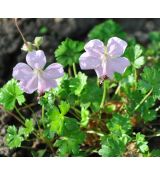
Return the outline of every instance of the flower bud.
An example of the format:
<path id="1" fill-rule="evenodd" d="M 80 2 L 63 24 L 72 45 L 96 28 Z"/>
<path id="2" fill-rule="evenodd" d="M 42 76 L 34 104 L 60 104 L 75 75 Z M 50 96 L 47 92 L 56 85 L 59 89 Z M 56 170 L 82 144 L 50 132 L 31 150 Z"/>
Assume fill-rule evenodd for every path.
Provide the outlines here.
<path id="1" fill-rule="evenodd" d="M 42 45 L 43 41 L 43 37 L 36 37 L 34 41 L 34 45 L 38 48 Z"/>
<path id="2" fill-rule="evenodd" d="M 21 49 L 22 50 L 28 52 L 33 50 L 33 47 L 31 42 L 27 42 L 27 46 L 26 43 L 24 43 Z"/>

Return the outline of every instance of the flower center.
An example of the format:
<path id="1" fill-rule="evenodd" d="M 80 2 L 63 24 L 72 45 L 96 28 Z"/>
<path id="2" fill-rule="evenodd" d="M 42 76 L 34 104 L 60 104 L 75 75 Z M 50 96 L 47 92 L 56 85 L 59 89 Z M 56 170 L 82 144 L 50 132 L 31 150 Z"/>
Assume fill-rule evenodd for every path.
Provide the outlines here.
<path id="1" fill-rule="evenodd" d="M 108 53 L 107 55 L 107 48 L 108 47 L 104 46 L 104 54 L 107 58 Z"/>
<path id="2" fill-rule="evenodd" d="M 40 69 L 36 68 L 38 69 L 34 69 L 34 75 L 35 73 L 38 77 L 39 76 L 44 72 L 42 71 L 44 70 Z"/>
<path id="3" fill-rule="evenodd" d="M 104 53 L 102 57 L 102 63 L 106 62 L 106 61 L 108 57 L 107 48 L 108 47 L 104 46 Z"/>

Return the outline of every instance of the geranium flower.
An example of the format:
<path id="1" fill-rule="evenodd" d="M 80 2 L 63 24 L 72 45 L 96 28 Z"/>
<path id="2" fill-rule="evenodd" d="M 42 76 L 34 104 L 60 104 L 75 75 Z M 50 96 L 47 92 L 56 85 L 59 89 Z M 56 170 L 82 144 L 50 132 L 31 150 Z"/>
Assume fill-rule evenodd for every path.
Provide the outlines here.
<path id="1" fill-rule="evenodd" d="M 107 46 L 105 46 L 103 42 L 97 39 L 92 40 L 87 43 L 84 48 L 86 52 L 81 55 L 80 58 L 80 65 L 81 69 L 85 70 L 94 69 L 98 77 L 102 80 L 106 79 L 108 77 L 113 80 L 113 76 L 115 72 L 117 72 L 121 74 L 124 73 L 125 70 L 130 64 L 129 60 L 127 58 L 123 57 L 122 56 L 127 46 L 127 43 L 123 40 L 117 37 L 113 37 L 109 39 L 108 42 Z"/>
<path id="2" fill-rule="evenodd" d="M 46 57 L 43 51 L 41 50 L 37 50 L 39 51 L 33 51 L 28 53 L 26 57 L 26 60 L 27 64 L 23 63 L 19 63 L 15 66 L 13 70 L 13 74 L 12 74 L 15 79 L 20 81 L 20 86 L 23 90 L 25 92 L 29 94 L 30 94 L 37 90 L 39 94 L 43 94 L 44 92 L 49 90 L 49 89 L 57 87 L 57 82 L 56 80 L 64 75 L 64 71 L 62 65 L 57 63 L 54 63 L 50 65 L 44 70 L 43 69 L 46 63 Z"/>

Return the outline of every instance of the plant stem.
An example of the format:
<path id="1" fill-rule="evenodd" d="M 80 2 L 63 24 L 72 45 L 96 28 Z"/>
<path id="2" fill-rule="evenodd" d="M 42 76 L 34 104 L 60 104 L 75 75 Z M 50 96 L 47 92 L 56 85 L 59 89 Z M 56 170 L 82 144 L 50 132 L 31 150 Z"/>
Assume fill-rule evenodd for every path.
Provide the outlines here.
<path id="1" fill-rule="evenodd" d="M 54 153 L 54 148 L 53 150 L 52 144 L 50 140 L 45 138 L 44 140 L 45 142 L 48 146 L 52 153 Z"/>
<path id="2" fill-rule="evenodd" d="M 19 32 L 22 38 L 24 43 L 29 50 L 29 46 L 25 38 L 18 25 L 17 18 L 15 18 L 15 24 L 17 28 L 17 29 Z"/>
<path id="3" fill-rule="evenodd" d="M 72 76 L 71 67 L 69 65 L 68 69 L 68 73 L 71 78 Z"/>
<path id="4" fill-rule="evenodd" d="M 0 110 L 1 109 L 8 114 L 12 116 L 23 125 L 24 125 L 24 123 L 18 116 L 11 112 L 7 111 L 5 111 L 3 107 L 0 106 Z"/>
<path id="5" fill-rule="evenodd" d="M 101 137 L 105 136 L 104 135 L 103 133 L 97 131 L 91 130 L 87 130 L 86 133 L 93 134 L 95 134 Z"/>
<path id="6" fill-rule="evenodd" d="M 120 87 L 120 82 L 115 91 L 115 95 L 117 95 L 119 93 Z"/>
<path id="7" fill-rule="evenodd" d="M 158 112 L 160 110 L 160 106 L 156 108 L 155 111 Z"/>
<path id="8" fill-rule="evenodd" d="M 44 105 L 42 105 L 42 120 L 43 128 L 45 128 L 44 121 Z"/>
<path id="9" fill-rule="evenodd" d="M 18 108 L 21 110 L 22 110 L 27 108 L 32 109 L 30 108 L 37 105 L 37 103 L 32 103 L 30 104 L 25 104 L 25 106 L 23 107 Z"/>
<path id="10" fill-rule="evenodd" d="M 78 109 L 74 107 L 71 107 L 71 109 L 72 109 L 79 114 L 81 114 L 81 111 Z"/>
<path id="11" fill-rule="evenodd" d="M 158 132 L 152 135 L 146 135 L 146 137 L 151 138 L 155 137 L 159 137 L 160 136 L 160 132 Z"/>
<path id="12" fill-rule="evenodd" d="M 99 79 L 97 76 L 97 86 L 99 87 L 100 84 Z"/>
<path id="13" fill-rule="evenodd" d="M 107 87 L 105 82 L 104 80 L 103 87 L 103 94 L 100 106 L 101 110 L 104 106 L 105 101 L 107 92 L 105 91 L 107 91 Z"/>
<path id="14" fill-rule="evenodd" d="M 112 97 L 112 101 L 114 99 L 116 95 L 120 93 L 119 90 L 120 92 L 120 87 L 121 87 L 120 83 L 119 83 L 115 91 L 115 92 Z"/>
<path id="15" fill-rule="evenodd" d="M 77 115 L 77 114 L 70 111 L 70 114 L 74 116 L 79 120 L 80 120 L 80 116 Z"/>
<path id="16" fill-rule="evenodd" d="M 17 107 L 15 105 L 15 109 L 17 113 L 18 113 L 22 120 L 25 120 L 25 118 L 21 113 Z"/>
<path id="17" fill-rule="evenodd" d="M 22 109 L 26 108 L 25 107 L 29 109 L 31 112 L 33 116 L 33 118 L 37 124 L 39 131 L 40 129 L 40 127 L 38 122 L 36 113 L 32 110 L 31 105 L 35 106 L 35 103 L 32 104 L 28 105 L 27 105 Z"/>
<path id="18" fill-rule="evenodd" d="M 72 64 L 73 68 L 74 75 L 76 78 L 77 74 L 76 67 L 75 63 Z"/>
<path id="19" fill-rule="evenodd" d="M 134 72 L 135 84 L 135 90 L 137 87 L 137 70 L 135 68 Z"/>
<path id="20" fill-rule="evenodd" d="M 153 89 L 151 89 L 140 102 L 136 107 L 135 106 L 134 112 L 141 106 L 150 95 L 152 93 Z"/>

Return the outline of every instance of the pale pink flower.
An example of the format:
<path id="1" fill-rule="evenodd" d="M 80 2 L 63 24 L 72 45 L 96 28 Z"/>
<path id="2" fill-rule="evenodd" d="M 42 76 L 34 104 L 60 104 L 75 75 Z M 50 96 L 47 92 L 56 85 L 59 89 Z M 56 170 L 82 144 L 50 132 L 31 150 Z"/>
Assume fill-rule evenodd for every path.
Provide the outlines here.
<path id="1" fill-rule="evenodd" d="M 84 48 L 86 52 L 81 55 L 80 58 L 80 65 L 81 69 L 85 70 L 94 69 L 98 77 L 102 80 L 103 80 L 108 77 L 113 80 L 113 76 L 115 72 L 122 74 L 124 73 L 126 68 L 130 65 L 130 63 L 128 59 L 124 57 L 122 57 L 127 46 L 127 43 L 123 40 L 117 37 L 113 37 L 109 39 L 108 42 L 107 46 L 105 46 L 103 42 L 97 39 L 92 40 L 87 43 Z"/>
<path id="2" fill-rule="evenodd" d="M 43 94 L 44 92 L 56 87 L 57 87 L 57 82 L 56 80 L 64 75 L 64 71 L 62 65 L 57 63 L 54 63 L 50 65 L 44 70 L 43 69 L 46 63 L 46 57 L 43 51 L 41 50 L 37 50 L 39 51 L 33 51 L 28 53 L 26 57 L 26 60 L 27 64 L 23 63 L 19 63 L 15 66 L 13 70 L 13 74 L 12 74 L 15 79 L 20 81 L 20 86 L 24 92 L 30 94 L 37 90 L 39 94 Z"/>

